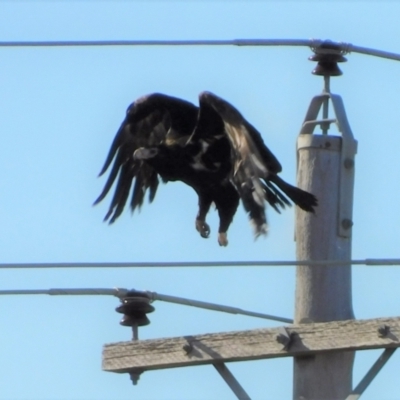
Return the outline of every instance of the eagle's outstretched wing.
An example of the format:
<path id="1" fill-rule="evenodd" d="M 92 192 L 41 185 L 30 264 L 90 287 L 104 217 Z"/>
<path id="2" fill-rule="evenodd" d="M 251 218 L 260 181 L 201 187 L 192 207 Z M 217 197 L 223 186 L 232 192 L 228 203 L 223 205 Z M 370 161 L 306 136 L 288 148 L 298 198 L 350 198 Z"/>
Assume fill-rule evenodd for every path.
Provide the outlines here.
<path id="1" fill-rule="evenodd" d="M 134 158 L 134 153 L 137 149 L 154 147 L 163 144 L 175 143 L 180 141 L 184 144 L 192 132 L 197 119 L 198 108 L 192 104 L 180 99 L 158 93 L 154 93 L 140 98 L 128 107 L 125 118 L 120 127 L 115 137 L 99 175 L 104 174 L 114 160 L 110 174 L 100 195 L 93 204 L 96 204 L 103 200 L 110 190 L 114 182 L 117 181 L 115 192 L 108 211 L 104 219 L 112 223 L 119 217 L 125 207 L 134 179 L 135 182 L 130 202 L 132 211 L 142 205 L 147 189 L 149 189 L 149 202 L 154 199 L 159 182 L 158 174 L 149 164 Z"/>
<path id="2" fill-rule="evenodd" d="M 260 134 L 241 114 L 236 108 L 221 98 L 209 92 L 202 92 L 199 97 L 200 106 L 199 119 L 196 129 L 191 140 L 197 140 L 201 137 L 205 138 L 209 135 L 214 133 L 202 128 L 207 126 L 202 120 L 209 120 L 211 114 L 216 112 L 222 120 L 224 125 L 224 131 L 229 140 L 231 147 L 231 160 L 232 168 L 230 178 L 237 190 L 255 228 L 256 236 L 266 232 L 267 228 L 264 206 L 265 200 L 278 212 L 292 201 L 304 210 L 313 212 L 317 202 L 315 196 L 287 183 L 277 175 L 281 170 L 281 164 L 265 144 Z"/>

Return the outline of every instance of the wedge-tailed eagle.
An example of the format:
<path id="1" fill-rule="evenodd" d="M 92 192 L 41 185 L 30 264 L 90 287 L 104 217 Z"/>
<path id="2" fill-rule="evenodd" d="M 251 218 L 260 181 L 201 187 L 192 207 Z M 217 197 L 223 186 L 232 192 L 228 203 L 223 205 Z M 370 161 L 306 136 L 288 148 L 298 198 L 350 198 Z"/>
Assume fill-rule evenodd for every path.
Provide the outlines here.
<path id="1" fill-rule="evenodd" d="M 133 211 L 142 205 L 147 191 L 150 203 L 154 200 L 159 183 L 159 177 L 163 182 L 174 181 L 181 181 L 193 188 L 198 196 L 199 209 L 195 221 L 195 227 L 203 238 L 209 238 L 210 228 L 206 221 L 206 216 L 213 202 L 219 215 L 218 243 L 222 246 L 228 245 L 227 232 L 241 200 L 253 226 L 256 237 L 267 232 L 265 209 L 266 202 L 279 212 L 292 202 L 305 211 L 313 212 L 318 200 L 313 195 L 287 183 L 277 175 L 282 168 L 278 160 L 264 143 L 260 133 L 246 120 L 236 108 L 221 98 L 209 92 L 204 92 L 199 95 L 199 107 L 187 101 L 160 93 L 155 93 L 139 98 L 128 107 L 125 118 L 120 127 L 112 144 L 100 175 L 104 174 L 114 159 L 109 177 L 95 205 L 105 198 L 115 181 L 117 181 L 113 198 L 105 219 L 112 223 L 121 215 L 130 195 L 130 206 Z"/>

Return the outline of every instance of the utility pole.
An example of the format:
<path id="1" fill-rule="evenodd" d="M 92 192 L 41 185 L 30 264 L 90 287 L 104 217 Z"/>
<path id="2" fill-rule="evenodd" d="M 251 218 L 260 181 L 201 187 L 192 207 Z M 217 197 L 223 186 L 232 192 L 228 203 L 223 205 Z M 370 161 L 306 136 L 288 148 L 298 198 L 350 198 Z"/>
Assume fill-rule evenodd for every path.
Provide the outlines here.
<path id="1" fill-rule="evenodd" d="M 298 186 L 314 194 L 319 200 L 315 215 L 297 209 L 296 224 L 297 260 L 351 260 L 351 236 L 354 175 L 354 159 L 357 144 L 353 137 L 346 116 L 341 98 L 330 93 L 330 76 L 342 75 L 336 63 L 346 61 L 341 52 L 334 44 L 328 43 L 315 50 L 315 55 L 309 59 L 319 62 L 312 74 L 324 76 L 324 89 L 322 94 L 313 98 L 306 116 L 297 144 L 298 170 Z M 298 266 L 296 276 L 295 324 L 336 321 L 353 319 L 351 283 L 351 264 L 339 266 Z M 294 383 L 293 398 L 297 400 L 304 399 L 310 400 L 345 399 L 352 389 L 352 371 L 355 352 L 334 352 L 294 358 Z M 326 135 L 331 123 L 336 123 L 342 136 Z M 336 119 L 328 119 L 329 100 L 332 104 Z M 316 125 L 321 125 L 322 135 L 312 134 Z M 318 119 L 318 114 L 322 107 L 322 119 Z"/>

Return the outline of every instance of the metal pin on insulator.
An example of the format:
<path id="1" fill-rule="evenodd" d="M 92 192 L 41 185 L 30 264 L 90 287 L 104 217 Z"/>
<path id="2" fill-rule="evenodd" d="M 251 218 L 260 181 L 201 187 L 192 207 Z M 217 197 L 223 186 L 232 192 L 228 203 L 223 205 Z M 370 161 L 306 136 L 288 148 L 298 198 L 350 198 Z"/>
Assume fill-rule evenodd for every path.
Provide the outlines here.
<path id="1" fill-rule="evenodd" d="M 148 293 L 134 290 L 132 290 L 127 292 L 125 296 L 120 298 L 122 304 L 117 307 L 116 312 L 124 314 L 124 315 L 120 322 L 121 326 L 128 326 L 132 327 L 132 340 L 138 340 L 138 326 L 145 326 L 150 324 L 150 320 L 148 319 L 146 314 L 153 312 L 156 309 L 149 303 L 152 301 Z M 144 370 L 136 369 L 129 372 L 133 385 L 137 385 L 138 381 Z"/>

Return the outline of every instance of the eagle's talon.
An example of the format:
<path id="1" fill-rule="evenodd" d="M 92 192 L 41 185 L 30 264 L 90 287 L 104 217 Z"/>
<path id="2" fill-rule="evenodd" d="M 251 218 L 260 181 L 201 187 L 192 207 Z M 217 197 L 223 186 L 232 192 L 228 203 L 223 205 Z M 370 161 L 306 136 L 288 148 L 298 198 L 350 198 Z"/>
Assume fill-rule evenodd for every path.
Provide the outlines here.
<path id="1" fill-rule="evenodd" d="M 219 232 L 218 237 L 218 242 L 220 246 L 222 246 L 226 247 L 228 244 L 227 233 L 225 232 Z"/>
<path id="2" fill-rule="evenodd" d="M 208 238 L 210 234 L 210 228 L 208 224 L 204 221 L 200 220 L 196 220 L 196 230 L 200 233 L 201 237 L 206 238 Z"/>

